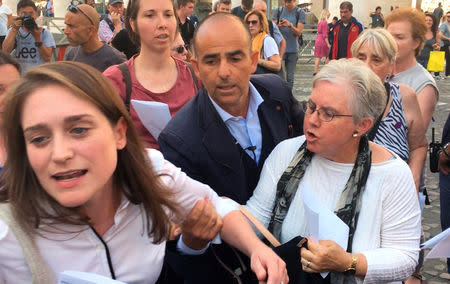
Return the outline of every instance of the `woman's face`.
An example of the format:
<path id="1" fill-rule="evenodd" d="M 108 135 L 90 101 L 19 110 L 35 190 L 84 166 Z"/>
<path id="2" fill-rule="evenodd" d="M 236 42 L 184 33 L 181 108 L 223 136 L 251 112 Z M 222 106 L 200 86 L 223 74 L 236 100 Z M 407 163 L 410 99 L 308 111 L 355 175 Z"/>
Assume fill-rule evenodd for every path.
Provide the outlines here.
<path id="1" fill-rule="evenodd" d="M 151 49 L 160 51 L 163 50 L 170 50 L 175 37 L 175 32 L 177 27 L 177 23 L 174 12 L 172 2 L 169 0 L 141 0 L 139 11 L 138 10 L 136 21 L 131 23 L 134 32 L 138 33 L 141 43 L 141 45 Z"/>
<path id="2" fill-rule="evenodd" d="M 74 95 L 69 90 L 58 85 L 48 85 L 36 90 L 27 97 L 22 108 L 21 123 L 23 129 L 28 160 L 41 185 L 47 193 L 63 206 L 68 207 L 75 207 L 85 205 L 99 205 L 109 194 L 113 194 L 113 176 L 117 163 L 117 150 L 126 146 L 126 127 L 123 119 L 119 119 L 118 125 L 113 126 L 95 105 Z"/>
<path id="3" fill-rule="evenodd" d="M 4 112 L 3 111 L 5 95 L 9 88 L 20 78 L 20 74 L 17 69 L 13 65 L 9 64 L 2 64 L 4 65 L 0 65 L 0 74 L 3 74 L 0 78 L 0 113 Z M 7 77 L 5 74 L 8 74 Z"/>
<path id="4" fill-rule="evenodd" d="M 431 29 L 433 24 L 433 20 L 432 17 L 428 16 L 425 17 L 425 22 L 428 29 Z"/>
<path id="5" fill-rule="evenodd" d="M 186 61 L 187 61 L 187 56 L 188 52 L 186 48 L 185 49 L 185 44 L 182 38 L 180 33 L 178 33 L 178 34 L 175 39 L 175 40 L 172 45 L 171 51 L 171 55 L 176 58 Z M 180 52 L 181 50 L 181 54 Z"/>
<path id="6" fill-rule="evenodd" d="M 353 55 L 360 60 L 364 62 L 369 68 L 377 74 L 380 79 L 384 82 L 386 78 L 389 74 L 392 74 L 393 70 L 394 64 L 390 62 L 387 56 L 382 55 L 378 56 L 374 51 L 375 50 L 372 45 L 366 42 L 360 47 L 356 55 Z"/>
<path id="7" fill-rule="evenodd" d="M 309 108 L 305 113 L 304 126 L 304 132 L 307 143 L 307 148 L 311 151 L 327 159 L 338 162 L 346 162 L 350 154 L 353 154 L 358 144 L 355 144 L 356 139 L 352 136 L 355 131 L 361 130 L 354 122 L 353 117 L 341 116 L 335 116 L 331 121 L 325 122 L 319 119 L 317 110 L 331 114 L 351 115 L 352 113 L 348 101 L 350 97 L 348 88 L 340 84 L 335 84 L 324 81 L 319 81 L 314 88 L 309 99 L 309 105 L 313 105 L 316 111 L 312 113 Z"/>
<path id="8" fill-rule="evenodd" d="M 258 16 L 254 14 L 251 14 L 247 19 L 247 24 L 249 27 L 250 32 L 253 38 L 254 37 L 261 31 L 261 24 Z"/>
<path id="9" fill-rule="evenodd" d="M 394 38 L 397 43 L 398 47 L 398 51 L 397 60 L 407 59 L 411 57 L 415 57 L 415 50 L 419 47 L 419 42 L 413 38 L 411 22 L 407 21 L 398 21 L 390 23 L 387 29 L 391 34 Z"/>

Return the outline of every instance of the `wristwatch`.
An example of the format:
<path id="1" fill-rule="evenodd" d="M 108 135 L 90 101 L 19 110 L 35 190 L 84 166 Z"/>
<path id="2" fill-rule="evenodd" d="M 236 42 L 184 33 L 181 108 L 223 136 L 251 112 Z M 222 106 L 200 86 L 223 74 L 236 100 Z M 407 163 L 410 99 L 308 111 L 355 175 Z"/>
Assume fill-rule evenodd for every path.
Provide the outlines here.
<path id="1" fill-rule="evenodd" d="M 41 47 L 43 44 L 43 42 L 36 42 L 34 43 L 35 47 Z"/>
<path id="2" fill-rule="evenodd" d="M 355 275 L 356 271 L 357 258 L 353 255 L 352 256 L 352 262 L 350 266 L 350 268 L 349 266 L 346 270 L 345 269 L 343 273 L 348 276 L 350 276 Z"/>
<path id="3" fill-rule="evenodd" d="M 446 158 L 450 158 L 450 153 L 447 152 L 446 149 L 450 144 L 450 142 L 446 144 L 442 147 L 442 152 L 448 157 Z"/>

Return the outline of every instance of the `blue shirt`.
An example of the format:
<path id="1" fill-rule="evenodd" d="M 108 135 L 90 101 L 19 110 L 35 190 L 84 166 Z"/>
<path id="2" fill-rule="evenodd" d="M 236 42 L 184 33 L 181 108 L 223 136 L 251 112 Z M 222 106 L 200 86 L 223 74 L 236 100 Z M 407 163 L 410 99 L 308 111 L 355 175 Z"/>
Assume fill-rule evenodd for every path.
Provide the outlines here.
<path id="1" fill-rule="evenodd" d="M 304 12 L 300 9 L 296 7 L 290 11 L 283 7 L 273 10 L 272 20 L 280 20 L 285 19 L 289 21 L 295 28 L 299 22 L 305 24 L 306 20 L 306 16 Z M 280 30 L 283 36 L 286 41 L 286 53 L 296 53 L 299 47 L 298 44 L 298 37 L 293 33 L 289 27 L 281 27 Z M 281 11 L 280 15 L 277 14 Z M 298 17 L 298 21 L 297 23 L 297 19 Z"/>
<path id="2" fill-rule="evenodd" d="M 245 150 L 248 155 L 258 163 L 260 157 L 262 145 L 262 136 L 259 118 L 257 111 L 259 106 L 264 100 L 254 86 L 249 81 L 249 104 L 246 117 L 245 119 L 241 116 L 236 117 L 231 115 L 223 109 L 209 96 L 212 103 L 219 115 L 226 125 L 232 135 L 236 140 L 236 144 L 238 144 Z M 257 147 L 253 151 L 247 148 L 253 146 Z"/>

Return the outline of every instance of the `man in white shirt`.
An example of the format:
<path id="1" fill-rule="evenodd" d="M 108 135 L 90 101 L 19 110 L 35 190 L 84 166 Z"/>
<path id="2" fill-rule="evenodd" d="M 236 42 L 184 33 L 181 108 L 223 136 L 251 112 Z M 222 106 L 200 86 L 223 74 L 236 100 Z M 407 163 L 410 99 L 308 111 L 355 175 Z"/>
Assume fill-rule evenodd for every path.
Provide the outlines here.
<path id="1" fill-rule="evenodd" d="M 12 21 L 12 12 L 10 8 L 6 5 L 2 3 L 2 0 L 0 0 L 0 48 L 1 48 L 7 32 L 7 27 L 9 26 Z"/>

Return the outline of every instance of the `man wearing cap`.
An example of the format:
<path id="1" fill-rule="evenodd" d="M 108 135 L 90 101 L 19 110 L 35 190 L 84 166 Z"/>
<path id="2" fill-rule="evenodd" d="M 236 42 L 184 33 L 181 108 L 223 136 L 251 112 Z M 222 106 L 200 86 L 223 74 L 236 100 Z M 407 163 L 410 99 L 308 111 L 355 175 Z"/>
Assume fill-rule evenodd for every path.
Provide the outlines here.
<path id="1" fill-rule="evenodd" d="M 7 33 L 5 40 L 4 39 L 2 50 L 7 53 L 11 53 L 14 49 L 14 57 L 20 62 L 23 72 L 32 67 L 48 62 L 50 62 L 55 44 L 53 37 L 49 30 L 38 27 L 35 21 L 38 15 L 37 8 L 32 0 L 20 0 L 17 5 L 17 11 L 20 18 L 17 18 L 12 24 Z"/>
<path id="2" fill-rule="evenodd" d="M 126 59 L 125 55 L 108 45 L 101 42 L 98 38 L 98 31 L 100 16 L 94 8 L 86 4 L 82 4 L 77 6 L 70 6 L 66 14 L 65 19 L 66 27 L 64 31 L 70 45 L 73 46 L 68 52 L 65 59 L 69 61 L 75 61 L 84 63 L 92 66 L 102 72 L 110 66 L 119 64 L 125 61 Z"/>
<path id="3" fill-rule="evenodd" d="M 113 39 L 121 30 L 125 28 L 125 25 L 123 19 L 123 15 L 124 7 L 123 0 L 110 0 L 106 7 L 109 13 L 109 14 L 104 17 L 100 22 L 98 32 L 98 37 L 101 42 L 109 44 Z"/>

